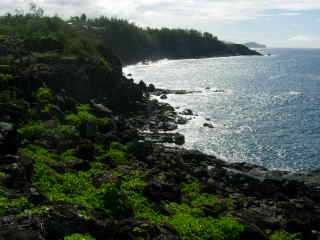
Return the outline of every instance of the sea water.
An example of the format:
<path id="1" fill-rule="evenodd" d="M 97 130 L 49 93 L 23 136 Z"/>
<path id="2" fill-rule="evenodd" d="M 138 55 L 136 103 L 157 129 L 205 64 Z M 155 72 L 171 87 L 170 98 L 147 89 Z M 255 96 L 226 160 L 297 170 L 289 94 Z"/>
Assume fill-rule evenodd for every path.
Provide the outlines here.
<path id="1" fill-rule="evenodd" d="M 271 54 L 271 56 L 244 56 L 200 59 L 178 60 L 163 60 L 146 65 L 140 64 L 124 68 L 126 73 L 131 73 L 136 81 L 142 80 L 149 84 L 153 84 L 160 88 L 172 89 L 195 90 L 202 92 L 184 95 L 168 95 L 167 102 L 176 107 L 178 112 L 188 108 L 198 115 L 187 124 L 180 127 L 178 131 L 186 136 L 186 148 L 199 150 L 209 154 L 214 154 L 228 161 L 237 162 L 247 162 L 273 169 L 291 170 L 295 171 L 320 169 L 320 49 L 268 49 L 263 51 Z M 203 127 L 204 122 L 210 122 L 215 128 Z"/>

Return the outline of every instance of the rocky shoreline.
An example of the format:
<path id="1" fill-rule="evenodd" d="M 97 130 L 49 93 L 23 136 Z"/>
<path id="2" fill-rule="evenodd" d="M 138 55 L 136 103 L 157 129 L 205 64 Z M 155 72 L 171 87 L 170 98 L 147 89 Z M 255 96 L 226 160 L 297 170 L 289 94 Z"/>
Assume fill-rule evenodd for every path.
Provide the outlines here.
<path id="1" fill-rule="evenodd" d="M 137 84 L 123 75 L 121 62 L 106 45 L 90 29 L 78 28 L 58 18 L 41 17 L 32 15 L 7 16 L 4 24 L 10 31 L 0 39 L 0 158 L 0 240 L 154 240 L 300 240 L 320 240 L 320 202 L 319 171 L 304 174 L 275 171 L 244 163 L 227 163 L 215 157 L 183 148 L 184 136 L 174 132 L 180 124 L 186 124 L 192 116 L 192 110 L 185 109 L 180 116 L 170 104 L 151 99 L 149 95 L 188 94 L 192 92 L 160 90 L 143 82 Z M 36 23 L 41 26 L 33 36 L 33 27 L 27 34 L 18 32 Z M 175 148 L 164 143 L 178 144 Z"/>
<path id="2" fill-rule="evenodd" d="M 320 171 L 316 170 L 307 172 L 295 172 L 275 170 L 269 170 L 263 167 L 246 163 L 228 163 L 213 156 L 210 156 L 197 151 L 187 150 L 182 148 L 166 147 L 157 144 L 156 151 L 161 157 L 152 157 L 155 159 L 160 159 L 164 158 L 172 162 L 173 158 L 176 165 L 177 162 L 184 162 L 175 170 L 172 165 L 166 166 L 166 171 L 174 175 L 175 172 L 185 170 L 183 175 L 187 176 L 190 175 L 201 181 L 206 192 L 217 193 L 226 197 L 230 197 L 236 202 L 241 203 L 231 214 L 240 219 L 241 222 L 250 223 L 251 228 L 248 233 L 251 239 L 267 239 L 266 235 L 263 235 L 261 229 L 265 228 L 272 229 L 278 229 L 284 227 L 290 231 L 301 231 L 303 239 L 320 239 Z M 157 113 L 153 116 L 164 121 L 156 126 L 176 126 L 171 129 L 166 127 L 160 129 L 167 132 L 158 133 L 159 128 L 153 129 L 151 126 L 151 132 L 157 132 L 157 134 L 151 134 L 143 135 L 153 138 L 160 139 L 160 143 L 174 143 L 181 145 L 173 140 L 175 135 L 169 131 L 178 129 L 177 120 L 180 116 L 184 119 L 185 115 L 180 115 L 169 105 L 163 103 L 159 104 L 168 111 L 160 111 L 160 117 Z M 161 89 L 151 93 L 158 97 L 164 94 L 192 94 L 192 91 L 176 90 L 165 90 Z M 188 109 L 183 112 L 189 115 L 193 115 L 192 111 Z"/>

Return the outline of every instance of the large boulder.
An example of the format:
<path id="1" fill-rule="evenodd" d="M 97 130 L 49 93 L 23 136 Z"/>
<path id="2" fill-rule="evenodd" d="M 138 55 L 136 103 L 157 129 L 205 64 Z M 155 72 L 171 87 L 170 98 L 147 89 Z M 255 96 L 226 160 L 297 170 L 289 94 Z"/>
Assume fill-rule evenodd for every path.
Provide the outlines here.
<path id="1" fill-rule="evenodd" d="M 0 122 L 0 155 L 10 154 L 14 154 L 17 150 L 18 144 L 18 137 L 17 132 L 12 123 L 4 122 Z"/>
<path id="2" fill-rule="evenodd" d="M 154 201 L 159 202 L 165 200 L 177 202 L 181 202 L 181 191 L 179 186 L 175 184 L 171 183 L 163 183 L 156 180 L 151 180 L 146 187 L 144 191 L 144 194 L 149 198 Z"/>
<path id="3" fill-rule="evenodd" d="M 76 233 L 81 233 L 85 234 L 89 233 L 93 236 L 98 240 L 111 239 L 107 237 L 110 236 L 112 231 L 111 222 L 107 220 L 104 221 L 96 219 L 89 219 L 83 216 L 79 210 L 70 205 L 63 205 L 61 204 L 52 209 L 46 214 L 44 226 L 46 230 L 47 235 L 46 239 L 50 240 L 63 239 L 64 236 L 70 235 Z"/>
<path id="4" fill-rule="evenodd" d="M 3 240 L 45 240 L 42 230 L 40 226 L 40 222 L 36 219 L 30 218 L 22 218 L 18 219 L 13 216 L 8 216 L 10 217 L 5 217 L 1 219 L 0 220 L 0 239 Z"/>
<path id="5" fill-rule="evenodd" d="M 153 240 L 178 240 L 180 239 L 177 232 L 169 225 L 158 225 L 145 221 L 139 221 L 131 219 L 130 219 L 122 221 L 118 224 L 117 228 L 118 228 L 117 232 L 118 232 L 115 238 L 116 239 L 123 239 L 132 240 L 136 239 Z"/>
<path id="6" fill-rule="evenodd" d="M 22 188 L 32 181 L 31 180 L 33 172 L 33 164 L 32 160 L 24 158 L 21 158 L 17 156 L 4 156 L 0 161 L 0 170 L 7 175 L 6 179 L 4 183 L 7 187 L 14 188 Z"/>

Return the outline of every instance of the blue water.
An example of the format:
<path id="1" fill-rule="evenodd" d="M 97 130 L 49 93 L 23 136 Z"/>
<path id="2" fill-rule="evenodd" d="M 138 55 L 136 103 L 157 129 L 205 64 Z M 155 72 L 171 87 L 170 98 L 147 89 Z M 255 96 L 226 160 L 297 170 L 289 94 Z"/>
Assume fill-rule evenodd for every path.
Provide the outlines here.
<path id="1" fill-rule="evenodd" d="M 229 161 L 243 161 L 260 165 L 273 169 L 298 170 L 311 170 L 320 168 L 320 50 L 292 49 L 268 49 L 272 56 L 260 56 L 217 58 L 190 60 L 164 60 L 148 65 L 138 65 L 126 67 L 125 71 L 132 73 L 135 79 L 154 84 L 158 87 L 174 89 L 199 90 L 203 92 L 186 95 L 169 95 L 167 102 L 180 109 L 189 108 L 200 115 L 178 130 L 186 136 L 185 148 L 196 149 L 209 153 L 217 155 Z M 216 127 L 212 129 L 203 127 L 206 118 L 210 118 L 210 122 Z M 225 90 L 219 93 L 214 90 Z"/>

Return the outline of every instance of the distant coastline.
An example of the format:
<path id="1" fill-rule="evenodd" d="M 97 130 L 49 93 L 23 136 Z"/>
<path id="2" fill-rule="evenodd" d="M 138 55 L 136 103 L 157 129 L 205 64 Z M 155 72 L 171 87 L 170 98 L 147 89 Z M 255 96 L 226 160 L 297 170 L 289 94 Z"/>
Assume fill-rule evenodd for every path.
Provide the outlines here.
<path id="1" fill-rule="evenodd" d="M 258 49 L 267 48 L 267 45 L 254 42 L 248 42 L 243 44 L 245 45 L 245 46 L 251 49 Z"/>

